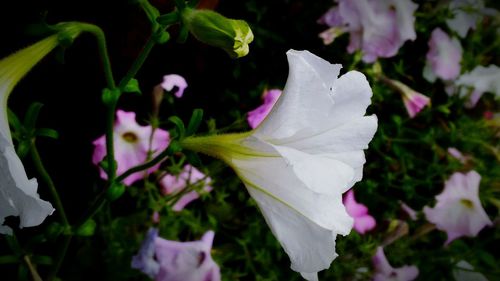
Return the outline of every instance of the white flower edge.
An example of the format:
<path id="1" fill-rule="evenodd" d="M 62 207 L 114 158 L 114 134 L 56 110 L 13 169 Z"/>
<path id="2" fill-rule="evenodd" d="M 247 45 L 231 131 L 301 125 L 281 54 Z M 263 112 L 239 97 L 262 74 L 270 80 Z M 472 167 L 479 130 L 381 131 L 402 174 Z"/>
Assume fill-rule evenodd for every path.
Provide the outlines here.
<path id="1" fill-rule="evenodd" d="M 15 86 L 29 70 L 59 44 L 57 35 L 53 35 L 42 40 L 7 57 L 0 61 L 0 156 L 0 233 L 5 234 L 12 234 L 12 229 L 4 224 L 6 216 L 20 216 L 20 223 L 19 227 L 27 227 L 36 226 L 42 223 L 47 216 L 52 214 L 54 209 L 50 203 L 39 198 L 37 191 L 38 185 L 36 179 L 28 179 L 23 164 L 15 152 L 8 123 L 7 114 L 7 101 L 10 94 Z M 78 32 L 72 35 L 77 36 Z"/>

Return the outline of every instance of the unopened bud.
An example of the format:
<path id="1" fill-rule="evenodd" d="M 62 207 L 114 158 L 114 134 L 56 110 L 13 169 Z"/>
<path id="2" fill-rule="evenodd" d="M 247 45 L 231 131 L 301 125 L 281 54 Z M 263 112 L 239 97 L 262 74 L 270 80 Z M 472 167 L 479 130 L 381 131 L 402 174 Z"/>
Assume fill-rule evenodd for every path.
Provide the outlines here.
<path id="1" fill-rule="evenodd" d="M 187 27 L 192 35 L 202 42 L 212 46 L 221 48 L 229 54 L 231 58 L 237 58 L 242 57 L 248 54 L 249 50 L 248 44 L 252 42 L 254 37 L 252 32 L 248 24 L 242 20 L 229 19 L 216 12 L 208 10 L 194 10 L 187 7 L 182 13 L 182 18 L 184 23 Z"/>

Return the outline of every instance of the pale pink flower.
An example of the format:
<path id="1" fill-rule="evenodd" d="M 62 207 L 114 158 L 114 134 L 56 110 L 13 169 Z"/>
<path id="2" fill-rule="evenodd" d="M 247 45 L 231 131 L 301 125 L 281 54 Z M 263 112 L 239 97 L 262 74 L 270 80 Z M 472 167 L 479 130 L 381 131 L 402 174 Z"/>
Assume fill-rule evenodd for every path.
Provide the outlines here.
<path id="1" fill-rule="evenodd" d="M 404 104 L 409 116 L 413 118 L 426 106 L 430 104 L 430 98 L 416 91 L 404 84 L 399 81 L 390 79 L 383 80 L 392 87 L 402 94 Z"/>
<path id="2" fill-rule="evenodd" d="M 146 274 L 151 278 L 157 281 L 221 281 L 220 269 L 212 258 L 210 253 L 214 237 L 214 231 L 207 231 L 199 241 L 183 242 L 171 241 L 158 237 L 158 230 L 152 227 L 148 232 L 138 254 L 133 257 L 131 267 L 139 270 Z"/>
<path id="3" fill-rule="evenodd" d="M 479 272 L 475 271 L 472 265 L 464 260 L 460 260 L 455 266 L 453 269 L 452 273 L 455 280 L 456 281 L 488 281 L 488 280 L 484 275 Z"/>
<path id="4" fill-rule="evenodd" d="M 482 95 L 486 92 L 493 93 L 497 99 L 500 97 L 500 67 L 494 65 L 490 65 L 486 67 L 482 66 L 477 66 L 471 71 L 460 76 L 454 84 L 458 86 L 462 86 L 460 93 L 460 96 L 466 96 L 469 92 L 465 87 L 473 89 L 472 93 L 470 93 L 469 100 L 466 105 L 468 107 L 474 107 Z"/>
<path id="5" fill-rule="evenodd" d="M 178 88 L 177 89 L 174 94 L 177 98 L 183 97 L 182 96 L 184 91 L 187 87 L 188 86 L 186 80 L 181 76 L 177 74 L 169 74 L 171 75 L 166 75 L 163 77 L 163 81 L 161 84 L 162 88 L 167 91 L 171 91 L 176 87 Z"/>
<path id="6" fill-rule="evenodd" d="M 373 265 L 375 269 L 374 281 L 411 281 L 417 278 L 419 271 L 416 266 L 410 266 L 406 265 L 398 268 L 393 268 L 389 263 L 385 255 L 382 247 L 378 247 L 376 253 L 372 258 Z"/>
<path id="7" fill-rule="evenodd" d="M 475 29 L 478 22 L 482 19 L 484 15 L 494 16 L 499 12 L 495 10 L 490 8 L 485 8 L 483 0 L 451 0 L 448 7 L 454 16 L 452 18 L 445 20 L 449 28 L 457 33 L 461 38 L 465 38 L 469 29 Z"/>
<path id="8" fill-rule="evenodd" d="M 459 150 L 453 147 L 449 147 L 447 150 L 447 151 L 451 156 L 459 161 L 463 164 L 465 163 L 467 159 L 466 158 Z"/>
<path id="9" fill-rule="evenodd" d="M 115 159 L 117 163 L 117 175 L 120 175 L 131 168 L 142 164 L 147 161 L 148 151 L 152 151 L 152 157 L 156 156 L 168 147 L 170 140 L 169 133 L 161 129 L 156 129 L 152 138 L 151 137 L 153 131 L 151 126 L 140 126 L 136 121 L 136 116 L 134 112 L 126 112 L 122 110 L 117 110 L 116 115 L 116 119 L 113 130 L 114 147 Z M 104 135 L 93 141 L 94 147 L 95 145 L 92 161 L 96 166 L 104 159 L 107 153 L 105 136 Z M 124 185 L 130 185 L 136 181 L 144 178 L 145 173 L 149 174 L 155 171 L 159 168 L 159 163 L 145 171 L 137 172 L 132 174 L 123 180 Z M 100 167 L 100 177 L 107 180 L 107 173 Z"/>
<path id="10" fill-rule="evenodd" d="M 358 233 L 363 234 L 372 229 L 376 226 L 376 221 L 372 216 L 368 214 L 368 208 L 364 205 L 357 202 L 356 201 L 354 196 L 354 192 L 351 188 L 345 195 L 343 200 L 343 204 L 345 205 L 347 212 L 354 220 L 354 228 Z"/>
<path id="11" fill-rule="evenodd" d="M 430 82 L 434 82 L 438 78 L 447 81 L 455 79 L 459 76 L 461 67 L 460 64 L 462 57 L 463 50 L 457 38 L 450 38 L 444 31 L 439 28 L 437 28 L 432 31 L 431 37 L 428 43 L 429 50 L 426 56 L 426 64 L 423 73 L 424 78 Z"/>
<path id="12" fill-rule="evenodd" d="M 249 112 L 247 118 L 248 123 L 252 129 L 255 129 L 266 117 L 272 109 L 274 105 L 280 96 L 282 91 L 278 89 L 272 89 L 264 91 L 263 96 L 264 103 L 255 109 Z"/>
<path id="13" fill-rule="evenodd" d="M 404 202 L 400 202 L 401 209 L 408 215 L 410 219 L 414 221 L 417 220 L 417 212 L 405 203 Z"/>
<path id="14" fill-rule="evenodd" d="M 409 0 L 382 0 L 378 1 L 364 0 L 353 1 L 347 0 L 338 0 L 338 7 L 332 8 L 318 21 L 332 27 L 339 27 L 350 33 L 350 42 L 348 48 L 348 52 L 352 53 L 357 50 L 363 51 L 363 61 L 370 63 L 375 61 L 379 57 L 388 58 L 396 55 L 398 51 L 407 40 L 413 40 L 417 37 L 414 28 L 414 23 L 415 19 L 413 15 L 418 6 Z"/>
<path id="15" fill-rule="evenodd" d="M 323 41 L 324 46 L 325 45 L 328 45 L 332 43 L 336 38 L 345 33 L 345 32 L 342 28 L 332 27 L 331 27 L 326 30 L 320 33 L 319 36 Z"/>
<path id="16" fill-rule="evenodd" d="M 160 238 L 155 238 L 155 253 L 159 266 L 159 271 L 155 278 L 156 281 L 221 281 L 220 269 L 211 256 L 211 250 L 214 237 L 214 231 L 207 231 L 199 241 L 185 242 L 180 242 L 167 240 Z"/>
<path id="17" fill-rule="evenodd" d="M 211 179 L 194 167 L 190 165 L 185 165 L 183 169 L 179 175 L 172 175 L 168 174 L 161 179 L 160 182 L 161 187 L 164 194 L 175 194 L 182 191 L 186 188 L 190 186 L 198 186 L 202 185 L 202 187 L 196 189 L 202 192 L 207 193 L 213 189 L 210 185 Z M 191 190 L 185 194 L 176 202 L 172 208 L 175 211 L 181 211 L 188 204 L 194 200 L 199 198 L 199 193 L 195 190 Z"/>
<path id="18" fill-rule="evenodd" d="M 424 212 L 428 221 L 434 223 L 438 229 L 446 232 L 448 237 L 445 243 L 446 244 L 459 237 L 464 236 L 475 237 L 481 229 L 488 225 L 492 225 L 491 221 L 483 208 L 479 199 L 479 188 L 481 177 L 474 169 L 466 174 L 458 173 L 454 173 L 445 183 L 445 187 L 442 193 L 436 196 L 437 202 L 434 208 L 424 207 Z"/>

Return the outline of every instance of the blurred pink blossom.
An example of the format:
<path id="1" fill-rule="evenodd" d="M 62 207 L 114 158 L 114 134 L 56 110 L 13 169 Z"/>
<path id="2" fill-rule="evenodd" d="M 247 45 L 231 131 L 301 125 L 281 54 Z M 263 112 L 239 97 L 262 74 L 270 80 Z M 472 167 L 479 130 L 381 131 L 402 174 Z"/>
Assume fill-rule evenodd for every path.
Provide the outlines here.
<path id="1" fill-rule="evenodd" d="M 159 265 L 159 271 L 155 279 L 157 281 L 221 281 L 220 269 L 211 256 L 211 251 L 214 235 L 214 231 L 207 231 L 199 241 L 185 242 L 180 242 L 167 240 L 160 238 L 155 239 L 155 245 L 156 255 Z"/>
<path id="2" fill-rule="evenodd" d="M 399 81 L 386 78 L 383 78 L 383 81 L 402 94 L 403 102 L 410 118 L 414 118 L 425 106 L 430 105 L 430 98 L 416 91 Z"/>
<path id="3" fill-rule="evenodd" d="M 252 111 L 248 112 L 247 120 L 251 128 L 254 129 L 262 122 L 272 109 L 274 105 L 277 101 L 280 96 L 282 91 L 278 89 L 265 90 L 262 96 L 264 100 L 264 103 Z"/>
<path id="4" fill-rule="evenodd" d="M 448 7 L 451 12 L 453 16 L 452 18 L 445 20 L 449 28 L 457 33 L 461 38 L 465 38 L 469 29 L 475 29 L 478 22 L 482 19 L 484 15 L 494 16 L 499 13 L 495 9 L 485 8 L 483 0 L 451 0 Z"/>
<path id="5" fill-rule="evenodd" d="M 349 0 L 337 0 L 338 6 L 332 8 L 317 21 L 320 23 L 325 24 L 331 27 L 339 27 L 350 33 L 350 41 L 347 52 L 352 53 L 357 50 L 361 50 L 363 54 L 363 61 L 369 63 L 373 62 L 379 57 L 388 58 L 396 55 L 398 51 L 407 40 L 416 40 L 416 34 L 414 28 L 414 23 L 415 19 L 413 15 L 418 5 L 409 0 L 378 0 L 380 1 L 366 0 L 351 1 Z"/>
<path id="6" fill-rule="evenodd" d="M 448 153 L 454 158 L 458 160 L 463 164 L 466 163 L 466 158 L 459 150 L 454 147 L 449 147 L 447 150 Z"/>
<path id="7" fill-rule="evenodd" d="M 410 219 L 414 221 L 417 220 L 417 212 L 405 203 L 404 202 L 400 202 L 400 205 L 403 211 L 408 215 Z"/>
<path id="8" fill-rule="evenodd" d="M 153 151 L 152 156 L 153 158 L 169 146 L 170 137 L 168 132 L 161 129 L 156 129 L 152 138 L 151 137 L 153 131 L 151 126 L 140 126 L 136 121 L 136 116 L 134 112 L 128 112 L 121 110 L 117 110 L 116 115 L 116 119 L 113 130 L 114 147 L 115 159 L 117 163 L 117 175 L 120 175 L 131 168 L 142 164 L 146 162 L 149 150 Z M 94 149 L 92 161 L 96 166 L 104 159 L 107 153 L 105 136 L 104 135 L 93 141 Z M 133 173 L 122 182 L 126 185 L 130 185 L 136 181 L 145 177 L 145 171 Z M 148 174 L 154 172 L 159 168 L 159 164 L 147 169 Z M 100 167 L 100 177 L 107 180 L 107 173 Z M 150 145 L 150 137 L 151 139 L 151 148 Z"/>
<path id="9" fill-rule="evenodd" d="M 428 43 L 429 50 L 426 56 L 426 64 L 423 73 L 424 78 L 430 82 L 434 82 L 438 78 L 447 81 L 455 79 L 459 76 L 461 67 L 460 64 L 462 57 L 463 50 L 457 38 L 450 38 L 444 31 L 439 28 L 437 28 L 432 31 L 431 37 Z"/>
<path id="10" fill-rule="evenodd" d="M 177 98 L 181 98 L 185 89 L 188 87 L 186 80 L 181 76 L 177 74 L 169 74 L 171 75 L 166 75 L 163 77 L 163 81 L 161 84 L 162 88 L 167 91 L 172 91 L 177 86 L 177 90 L 174 94 Z"/>
<path id="11" fill-rule="evenodd" d="M 171 241 L 158 237 L 158 229 L 151 228 L 148 232 L 144 241 L 137 255 L 133 257 L 131 267 L 141 271 L 157 281 L 220 281 L 221 279 L 219 267 L 212 258 L 210 253 L 214 237 L 214 231 L 207 231 L 199 241 L 185 242 Z"/>
<path id="12" fill-rule="evenodd" d="M 183 191 L 186 187 L 191 186 L 203 186 L 199 189 L 203 192 L 209 192 L 213 189 L 210 185 L 211 179 L 194 167 L 190 165 L 185 165 L 183 169 L 179 175 L 172 175 L 168 174 L 161 179 L 160 182 L 161 187 L 164 194 L 175 194 Z M 185 194 L 173 205 L 172 209 L 175 211 L 181 211 L 188 204 L 194 200 L 199 198 L 199 193 L 195 190 L 191 190 Z"/>
<path id="13" fill-rule="evenodd" d="M 489 92 L 494 94 L 496 98 L 500 98 L 500 67 L 494 65 L 490 65 L 486 67 L 482 66 L 477 66 L 471 71 L 467 73 L 463 74 L 456 80 L 455 84 L 458 86 L 462 86 L 460 93 L 460 96 L 466 96 L 469 92 L 465 87 L 474 89 L 470 94 L 468 103 L 465 105 L 468 107 L 474 107 L 479 99 L 485 92 Z"/>
<path id="14" fill-rule="evenodd" d="M 376 253 L 372 258 L 373 265 L 375 269 L 374 281 L 411 281 L 417 278 L 419 271 L 416 266 L 410 266 L 406 265 L 402 267 L 397 268 L 393 268 L 389 263 L 385 255 L 382 247 L 378 247 Z"/>
<path id="15" fill-rule="evenodd" d="M 368 208 L 364 205 L 357 202 L 356 201 L 354 196 L 354 192 L 351 188 L 344 197 L 343 202 L 346 208 L 347 212 L 354 220 L 354 228 L 358 233 L 363 234 L 372 229 L 376 226 L 376 221 L 372 216 L 368 214 Z"/>
<path id="16" fill-rule="evenodd" d="M 434 208 L 424 207 L 424 212 L 428 221 L 434 223 L 438 229 L 446 232 L 448 237 L 445 243 L 446 244 L 459 237 L 464 236 L 475 237 L 486 225 L 492 225 L 491 221 L 483 208 L 479 199 L 479 188 L 481 177 L 474 169 L 466 174 L 458 173 L 454 173 L 445 183 L 445 187 L 442 193 L 436 196 L 437 202 Z"/>

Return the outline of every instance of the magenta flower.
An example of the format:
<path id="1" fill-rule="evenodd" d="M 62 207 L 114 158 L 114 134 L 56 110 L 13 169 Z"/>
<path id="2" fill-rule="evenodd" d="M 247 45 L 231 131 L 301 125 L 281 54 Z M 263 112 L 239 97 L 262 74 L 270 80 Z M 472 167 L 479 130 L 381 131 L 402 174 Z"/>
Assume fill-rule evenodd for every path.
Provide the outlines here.
<path id="1" fill-rule="evenodd" d="M 163 78 L 163 83 L 162 81 L 161 86 L 164 90 L 168 91 L 172 91 L 174 87 L 178 87 L 174 94 L 177 98 L 181 98 L 185 89 L 188 87 L 186 80 L 181 76 L 177 74 L 171 74 L 169 75 L 165 75 Z"/>
<path id="2" fill-rule="evenodd" d="M 479 199 L 479 187 L 481 176 L 474 170 L 466 174 L 458 173 L 454 173 L 445 183 L 445 187 L 442 193 L 436 196 L 437 202 L 434 208 L 424 207 L 424 212 L 428 221 L 434 223 L 438 229 L 446 232 L 448 237 L 445 243 L 446 244 L 459 237 L 464 236 L 475 237 L 481 229 L 488 225 L 492 225 L 491 221 L 484 210 Z"/>
<path id="3" fill-rule="evenodd" d="M 434 82 L 438 78 L 447 81 L 452 80 L 458 77 L 460 73 L 460 63 L 462 59 L 462 53 L 463 51 L 459 41 L 455 38 L 450 38 L 441 28 L 437 28 L 432 31 L 431 38 L 428 43 L 429 50 L 426 56 L 426 64 L 423 73 L 424 78 L 430 82 Z"/>
<path id="4" fill-rule="evenodd" d="M 372 260 L 375 270 L 374 281 L 408 281 L 415 280 L 419 273 L 418 267 L 414 266 L 410 266 L 406 265 L 402 267 L 397 268 L 393 268 L 389 263 L 385 255 L 382 247 L 378 247 L 376 253 L 372 258 Z"/>
<path id="5" fill-rule="evenodd" d="M 152 227 L 148 232 L 144 241 L 137 255 L 132 258 L 131 267 L 141 271 L 157 281 L 220 281 L 221 279 L 219 267 L 213 260 L 210 254 L 215 232 L 211 231 L 206 232 L 200 241 L 185 242 L 181 242 L 166 240 L 158 236 L 158 230 Z"/>
<path id="6" fill-rule="evenodd" d="M 155 248 L 156 258 L 159 264 L 159 271 L 155 279 L 157 281 L 220 281 L 221 279 L 219 267 L 212 258 L 210 253 L 214 237 L 214 231 L 208 231 L 203 236 L 200 241 L 184 242 L 171 241 L 160 238 L 155 238 Z"/>
<path id="7" fill-rule="evenodd" d="M 113 131 L 115 159 L 117 163 L 117 175 L 121 174 L 133 167 L 144 163 L 147 159 L 148 151 L 153 151 L 152 156 L 155 156 L 168 147 L 170 140 L 169 133 L 161 129 L 156 129 L 152 138 L 152 126 L 140 126 L 136 121 L 135 113 L 118 110 L 116 114 L 116 119 Z M 93 141 L 94 147 L 95 145 L 92 161 L 96 166 L 104 159 L 107 153 L 105 136 L 104 135 Z M 145 175 L 145 171 L 130 174 L 122 183 L 130 185 L 136 181 L 142 179 Z M 100 167 L 100 177 L 107 180 L 107 173 Z M 159 164 L 147 169 L 148 174 L 155 171 L 159 168 Z"/>
<path id="8" fill-rule="evenodd" d="M 160 183 L 162 190 L 164 194 L 174 194 L 182 191 L 186 188 L 190 186 L 202 186 L 196 189 L 208 193 L 213 189 L 210 185 L 211 179 L 194 167 L 190 165 L 185 165 L 183 169 L 179 175 L 172 175 L 168 174 L 161 179 Z M 185 194 L 176 202 L 172 208 L 175 211 L 181 211 L 187 204 L 200 197 L 199 193 L 195 190 L 192 190 Z"/>
<path id="9" fill-rule="evenodd" d="M 338 0 L 338 7 L 331 8 L 318 22 L 326 24 L 331 27 L 339 27 L 350 33 L 350 42 L 347 49 L 350 54 L 359 49 L 363 52 L 363 61 L 370 63 L 375 61 L 379 57 L 388 58 L 396 55 L 400 47 L 408 40 L 413 40 L 417 37 L 414 28 L 414 23 L 415 19 L 413 15 L 418 6 L 409 0 L 382 0 L 378 1 L 362 0 L 357 1 L 343 0 Z"/>
<path id="10" fill-rule="evenodd" d="M 356 202 L 353 189 L 350 189 L 344 197 L 343 202 L 346 208 L 347 212 L 354 220 L 354 228 L 358 233 L 363 234 L 372 229 L 376 226 L 376 221 L 372 216 L 368 214 L 368 208 L 364 205 Z"/>
<path id="11" fill-rule="evenodd" d="M 248 114 L 247 120 L 251 128 L 254 129 L 262 122 L 269 113 L 280 96 L 282 91 L 278 89 L 272 89 L 264 91 L 263 96 L 264 102 L 262 105 L 251 111 Z"/>

